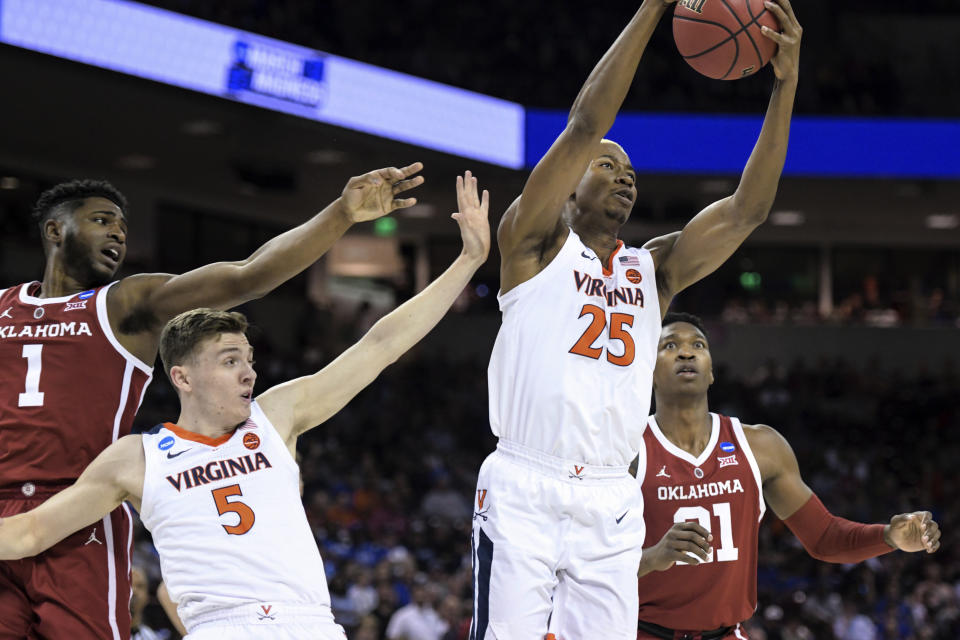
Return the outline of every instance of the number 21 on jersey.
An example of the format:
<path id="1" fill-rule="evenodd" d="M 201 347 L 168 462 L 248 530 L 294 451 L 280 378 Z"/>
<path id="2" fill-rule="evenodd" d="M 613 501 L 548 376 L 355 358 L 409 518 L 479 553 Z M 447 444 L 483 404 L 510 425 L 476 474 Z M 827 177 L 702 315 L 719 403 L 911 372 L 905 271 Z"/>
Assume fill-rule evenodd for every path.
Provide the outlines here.
<path id="1" fill-rule="evenodd" d="M 718 519 L 720 524 L 720 546 L 716 550 L 716 558 L 717 562 L 737 561 L 739 553 L 733 542 L 732 525 L 730 503 L 725 502 L 712 505 L 713 513 Z M 701 506 L 680 507 L 674 514 L 674 523 L 680 523 L 693 520 L 709 532 L 713 533 L 711 513 L 705 508 Z M 708 554 L 706 562 L 714 562 L 714 555 L 712 551 Z M 687 552 L 692 557 L 699 560 L 694 554 Z M 700 563 L 691 561 L 690 565 L 695 565 Z"/>

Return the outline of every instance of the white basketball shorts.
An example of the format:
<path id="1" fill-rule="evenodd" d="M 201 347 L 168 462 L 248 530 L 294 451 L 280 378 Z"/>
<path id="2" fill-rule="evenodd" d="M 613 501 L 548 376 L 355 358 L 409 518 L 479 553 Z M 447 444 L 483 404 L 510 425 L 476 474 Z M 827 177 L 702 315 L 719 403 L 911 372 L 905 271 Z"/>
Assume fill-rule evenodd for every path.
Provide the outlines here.
<path id="1" fill-rule="evenodd" d="M 471 640 L 543 640 L 549 631 L 559 640 L 635 640 L 638 608 L 637 574 L 644 534 L 642 494 L 626 467 L 601 467 L 553 457 L 501 439 L 496 451 L 485 460 L 479 472 L 473 526 L 474 613 Z"/>

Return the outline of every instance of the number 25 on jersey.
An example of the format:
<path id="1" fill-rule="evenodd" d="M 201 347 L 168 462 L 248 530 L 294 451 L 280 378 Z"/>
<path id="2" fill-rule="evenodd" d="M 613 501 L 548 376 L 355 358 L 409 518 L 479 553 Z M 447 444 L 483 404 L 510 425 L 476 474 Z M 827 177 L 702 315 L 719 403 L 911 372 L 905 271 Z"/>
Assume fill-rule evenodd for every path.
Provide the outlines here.
<path id="1" fill-rule="evenodd" d="M 571 349 L 570 353 L 598 360 L 606 349 L 606 361 L 619 366 L 629 366 L 635 360 L 635 343 L 627 328 L 633 326 L 634 316 L 621 313 L 614 313 L 610 314 L 609 330 L 605 311 L 601 307 L 587 303 L 582 309 L 579 318 L 589 315 L 593 317 L 591 323 Z M 608 328 L 610 339 L 620 341 L 623 346 L 623 352 L 619 355 L 612 353 L 609 348 L 597 347 L 592 346 Z"/>

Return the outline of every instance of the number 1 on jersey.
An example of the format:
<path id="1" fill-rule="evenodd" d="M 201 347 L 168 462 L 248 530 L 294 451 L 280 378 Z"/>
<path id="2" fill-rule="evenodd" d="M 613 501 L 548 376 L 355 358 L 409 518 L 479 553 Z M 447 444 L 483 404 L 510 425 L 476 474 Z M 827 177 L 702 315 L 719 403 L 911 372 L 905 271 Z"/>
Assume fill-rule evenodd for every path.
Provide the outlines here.
<path id="1" fill-rule="evenodd" d="M 18 407 L 34 407 L 43 406 L 44 402 L 44 393 L 39 391 L 39 385 L 42 366 L 42 360 L 41 356 L 43 344 L 35 344 L 33 345 L 23 345 L 22 353 L 22 357 L 27 359 L 27 372 L 25 382 L 25 392 L 19 394 Z"/>

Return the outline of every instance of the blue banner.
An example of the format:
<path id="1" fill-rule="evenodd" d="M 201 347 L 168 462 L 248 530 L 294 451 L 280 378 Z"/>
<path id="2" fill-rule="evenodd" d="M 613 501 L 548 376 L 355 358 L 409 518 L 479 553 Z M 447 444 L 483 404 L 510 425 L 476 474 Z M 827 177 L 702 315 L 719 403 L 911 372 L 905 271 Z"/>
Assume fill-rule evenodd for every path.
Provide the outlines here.
<path id="1" fill-rule="evenodd" d="M 905 119 L 874 119 L 807 117 L 794 117 L 785 171 L 785 175 L 819 177 L 919 178 L 960 178 L 960 121 Z M 752 116 L 626 113 L 619 116 L 608 137 L 623 145 L 637 171 L 647 173 L 702 174 L 738 174 L 742 172 L 762 125 L 762 116 Z M 525 142 L 525 162 L 529 168 L 536 164 L 566 125 L 567 112 L 528 109 L 526 113 Z"/>

